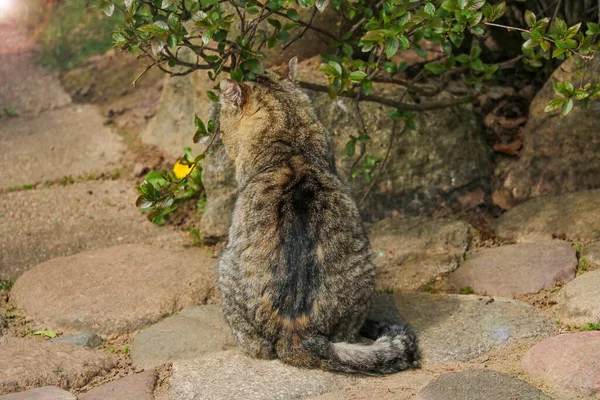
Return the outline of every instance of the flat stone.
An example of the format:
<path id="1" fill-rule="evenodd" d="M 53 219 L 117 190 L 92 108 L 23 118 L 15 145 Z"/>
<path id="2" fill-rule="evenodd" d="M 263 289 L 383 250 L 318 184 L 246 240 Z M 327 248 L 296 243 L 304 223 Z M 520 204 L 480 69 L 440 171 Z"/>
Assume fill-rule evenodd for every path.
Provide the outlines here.
<path id="1" fill-rule="evenodd" d="M 0 345 L 0 393 L 8 393 L 22 391 L 46 385 L 55 385 L 67 390 L 82 387 L 97 375 L 108 372 L 116 363 L 116 359 L 103 352 L 65 344 L 34 339 L 12 338 L 7 338 L 6 342 Z"/>
<path id="2" fill-rule="evenodd" d="M 568 240 L 587 243 L 600 240 L 600 207 L 596 206 L 600 203 L 600 190 L 589 190 L 552 197 L 533 199 L 517 206 L 504 214 L 497 220 L 496 231 L 499 237 L 520 242 L 532 242 L 541 241 L 563 236 Z"/>
<path id="3" fill-rule="evenodd" d="M 79 396 L 79 400 L 154 400 L 154 389 L 158 376 L 157 371 L 150 370 L 137 374 L 130 375 L 95 388 L 88 392 Z"/>
<path id="4" fill-rule="evenodd" d="M 20 114 L 33 113 L 38 113 L 44 110 L 65 106 L 71 103 L 70 96 L 65 92 L 55 74 L 40 67 L 35 59 L 35 54 L 32 50 L 35 41 L 28 39 L 24 31 L 13 29 L 3 29 L 1 33 L 3 39 L 0 45 L 0 88 L 0 110 L 7 108 L 12 108 Z"/>
<path id="5" fill-rule="evenodd" d="M 68 176 L 76 177 L 96 173 L 108 172 L 117 168 L 125 147 L 120 137 L 103 125 L 103 118 L 95 107 L 90 105 L 78 105 L 72 107 L 48 111 L 34 117 L 25 117 L 7 118 L 0 120 L 0 169 L 4 172 L 0 177 L 0 189 L 3 189 L 59 179 Z"/>
<path id="6" fill-rule="evenodd" d="M 521 301 L 499 298 L 493 299 L 486 297 L 471 295 L 436 295 L 424 293 L 409 293 L 390 296 L 376 296 L 369 318 L 376 320 L 401 323 L 407 321 L 417 332 L 424 362 L 434 364 L 471 360 L 493 349 L 512 344 L 516 341 L 538 339 L 550 336 L 555 330 L 555 325 L 551 319 L 540 311 Z"/>
<path id="7" fill-rule="evenodd" d="M 29 391 L 11 394 L 0 396 L 0 400 L 77 400 L 77 398 L 71 393 L 63 390 L 55 386 L 45 386 L 39 388 L 33 389 Z"/>
<path id="8" fill-rule="evenodd" d="M 57 337 L 52 340 L 53 342 L 71 344 L 71 345 L 82 346 L 90 348 L 95 348 L 101 345 L 103 341 L 101 337 L 95 334 L 85 333 L 76 333 L 78 334 L 65 335 Z"/>
<path id="9" fill-rule="evenodd" d="M 516 378 L 491 370 L 474 369 L 455 373 L 451 373 L 445 374 L 427 385 L 419 394 L 419 399 L 426 400 L 479 400 L 483 399 L 488 400 L 551 400 L 551 398 L 529 384 Z"/>
<path id="10" fill-rule="evenodd" d="M 371 246 L 374 254 L 374 262 L 378 268 L 377 281 L 377 289 L 386 289 L 413 290 L 434 281 L 436 277 L 455 270 L 459 265 L 464 252 L 467 248 L 470 229 L 469 225 L 461 221 L 450 219 L 436 219 L 420 217 L 414 218 L 388 218 L 373 225 L 370 229 Z"/>
<path id="11" fill-rule="evenodd" d="M 596 267 L 600 267 L 600 242 L 596 242 L 589 245 L 585 246 L 582 253 L 582 257 L 584 257 L 592 265 Z"/>
<path id="12" fill-rule="evenodd" d="M 220 351 L 235 347 L 236 343 L 230 333 L 230 329 L 224 320 L 219 305 L 209 305 L 187 307 L 179 313 L 143 330 L 136 336 L 131 349 L 132 363 L 134 367 L 141 369 L 153 368 L 160 365 L 177 360 L 196 358 L 206 353 Z"/>
<path id="13" fill-rule="evenodd" d="M 169 394 L 169 400 L 217 399 L 221 400 L 234 399 L 254 400 L 299 399 L 335 390 L 358 380 L 356 377 L 331 373 L 320 370 L 311 370 L 298 368 L 286 365 L 277 360 L 263 360 L 253 359 L 232 350 L 223 352 L 207 354 L 200 359 L 177 361 L 173 363 Z"/>
<path id="14" fill-rule="evenodd" d="M 80 183 L 67 186 L 56 186 L 38 189 L 0 194 L 0 276 L 0 280 L 14 280 L 28 269 L 44 261 L 77 253 L 84 250 L 106 247 L 119 244 L 134 243 L 156 244 L 166 247 L 180 247 L 184 240 L 183 235 L 165 227 L 158 227 L 148 222 L 144 215 L 134 206 L 137 194 L 134 188 L 136 182 L 126 181 L 105 181 Z"/>
<path id="15" fill-rule="evenodd" d="M 68 257 L 56 258 L 41 264 L 23 274 L 15 283 L 11 293 L 12 302 L 20 308 L 25 316 L 40 325 L 65 332 L 82 331 L 99 334 L 123 334 L 138 330 L 178 311 L 187 306 L 206 303 L 213 293 L 216 281 L 216 261 L 206 249 L 195 248 L 168 251 L 160 248 L 146 245 L 122 245 L 82 252 Z"/>
<path id="16" fill-rule="evenodd" d="M 557 299 L 558 304 L 555 310 L 557 318 L 563 323 L 574 325 L 583 326 L 587 323 L 595 324 L 600 322 L 600 269 L 582 274 L 562 288 L 559 293 Z"/>
<path id="17" fill-rule="evenodd" d="M 581 395 L 592 396 L 600 394 L 600 331 L 591 331 L 560 335 L 545 340 L 537 344 L 526 353 L 522 363 L 524 368 L 529 374 L 542 379 L 566 392 L 573 392 Z"/>
<path id="18" fill-rule="evenodd" d="M 448 276 L 449 286 L 457 290 L 464 287 L 471 287 L 476 293 L 494 296 L 512 297 L 530 293 L 535 293 L 544 288 L 568 282 L 575 277 L 578 263 L 575 250 L 569 242 L 555 240 L 536 243 L 524 243 L 485 249 L 473 253 L 461 267 Z"/>

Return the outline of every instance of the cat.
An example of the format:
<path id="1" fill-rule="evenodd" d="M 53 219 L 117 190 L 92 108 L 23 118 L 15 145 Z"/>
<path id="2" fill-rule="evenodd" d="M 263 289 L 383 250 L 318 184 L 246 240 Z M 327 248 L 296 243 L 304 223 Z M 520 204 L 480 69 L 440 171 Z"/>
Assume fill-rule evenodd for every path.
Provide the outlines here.
<path id="1" fill-rule="evenodd" d="M 371 374 L 393 373 L 413 366 L 419 359 L 416 334 L 407 325 L 389 325 L 366 320 L 374 292 L 375 269 L 371 261 L 371 251 L 356 204 L 336 171 L 333 147 L 327 131 L 317 119 L 306 94 L 296 85 L 297 59 L 293 58 L 283 69 L 256 76 L 255 80 L 241 83 L 225 79 L 220 84 L 220 134 L 227 154 L 234 161 L 238 193 L 226 246 L 221 254 L 218 267 L 223 314 L 243 351 L 253 357 L 268 359 L 277 358 L 290 365 L 348 373 Z M 373 340 L 372 344 L 355 343 L 359 332 Z"/>

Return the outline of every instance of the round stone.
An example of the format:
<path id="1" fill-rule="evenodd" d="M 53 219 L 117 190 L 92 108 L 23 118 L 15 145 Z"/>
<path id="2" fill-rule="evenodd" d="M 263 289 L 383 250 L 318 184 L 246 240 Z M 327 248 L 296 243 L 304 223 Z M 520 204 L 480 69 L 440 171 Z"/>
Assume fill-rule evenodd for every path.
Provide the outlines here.
<path id="1" fill-rule="evenodd" d="M 557 318 L 564 323 L 572 325 L 583 326 L 588 323 L 595 324 L 600 323 L 600 270 L 598 270 L 584 273 L 563 287 L 560 291 L 557 298 L 558 304 L 555 309 Z"/>

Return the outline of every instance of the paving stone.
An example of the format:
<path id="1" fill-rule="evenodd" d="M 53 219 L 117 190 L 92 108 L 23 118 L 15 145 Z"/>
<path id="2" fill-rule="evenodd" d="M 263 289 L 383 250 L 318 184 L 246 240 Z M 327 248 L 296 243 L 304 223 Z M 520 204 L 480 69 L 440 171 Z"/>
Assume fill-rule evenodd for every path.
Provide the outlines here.
<path id="1" fill-rule="evenodd" d="M 551 400 L 551 398 L 529 384 L 521 380 L 495 371 L 489 370 L 474 369 L 455 373 L 449 373 L 443 375 L 429 384 L 419 392 L 419 399 L 424 400 L 503 400 Z"/>
<path id="2" fill-rule="evenodd" d="M 553 239 L 553 235 L 558 237 L 563 236 L 569 240 L 587 243 L 600 240 L 600 194 L 600 190 L 588 190 L 552 197 L 539 198 L 528 201 L 515 207 L 501 216 L 496 223 L 496 231 L 499 237 L 520 242 L 533 242 Z"/>
<path id="3" fill-rule="evenodd" d="M 82 331 L 99 334 L 122 334 L 138 330 L 178 311 L 187 306 L 206 303 L 213 294 L 216 281 L 216 259 L 212 257 L 209 250 L 196 248 L 169 251 L 156 247 L 144 245 L 123 245 L 83 252 L 67 257 L 56 258 L 41 264 L 23 274 L 15 283 L 11 293 L 11 299 L 27 318 L 34 320 L 38 325 L 65 332 Z"/>
<path id="4" fill-rule="evenodd" d="M 277 360 L 263 360 L 253 359 L 232 350 L 223 352 L 207 354 L 200 359 L 177 361 L 173 363 L 169 394 L 169 400 L 216 399 L 222 400 L 233 399 L 256 400 L 299 399 L 332 391 L 358 381 L 358 378 L 346 375 L 329 373 L 324 371 L 303 369 L 285 365 Z"/>
<path id="5" fill-rule="evenodd" d="M 135 182 L 127 181 L 82 182 L 64 187 L 59 186 L 0 194 L 0 280 L 14 280 L 26 270 L 44 261 L 54 258 L 74 254 L 84 250 L 106 247 L 119 244 L 134 243 L 156 244 L 165 247 L 180 247 L 185 240 L 183 235 L 165 227 L 158 227 L 148 222 L 144 215 L 134 206 L 138 193 L 134 190 Z"/>
<path id="6" fill-rule="evenodd" d="M 29 391 L 11 394 L 0 396 L 0 400 L 77 400 L 77 398 L 71 393 L 63 390 L 55 386 L 44 386 L 44 387 L 33 389 Z"/>
<path id="7" fill-rule="evenodd" d="M 421 217 L 409 218 L 398 218 L 385 219 L 373 225 L 369 231 L 374 258 L 374 262 L 377 267 L 377 289 L 388 289 L 413 290 L 433 282 L 437 276 L 453 271 L 458 267 L 469 242 L 470 226 L 462 221 L 450 219 L 437 219 Z"/>
<path id="8" fill-rule="evenodd" d="M 196 358 L 206 353 L 220 351 L 235 347 L 236 344 L 224 319 L 219 305 L 208 305 L 187 307 L 179 313 L 143 330 L 136 336 L 131 349 L 132 362 L 134 367 L 144 369 L 152 368 L 176 360 Z"/>
<path id="9" fill-rule="evenodd" d="M 55 385 L 67 390 L 82 387 L 97 375 L 108 372 L 117 363 L 115 358 L 101 351 L 87 349 L 77 346 L 34 339 L 16 338 L 6 338 L 5 342 L 0 345 L 0 394 L 22 391 L 46 385 Z"/>
<path id="10" fill-rule="evenodd" d="M 524 243 L 485 249 L 473 253 L 461 267 L 448 276 L 449 286 L 457 290 L 464 287 L 471 287 L 476 293 L 494 296 L 512 297 L 530 293 L 535 293 L 544 288 L 551 287 L 558 283 L 567 283 L 575 277 L 578 263 L 575 250 L 570 243 L 556 240 L 537 243 Z"/>
<path id="11" fill-rule="evenodd" d="M 596 242 L 589 245 L 586 245 L 583 250 L 582 255 L 591 265 L 596 267 L 600 267 L 600 242 Z"/>
<path id="12" fill-rule="evenodd" d="M 52 340 L 53 342 L 71 344 L 71 345 L 82 346 L 90 348 L 95 348 L 101 345 L 103 341 L 101 337 L 95 334 L 85 333 L 78 333 L 76 334 L 65 335 L 57 337 Z"/>
<path id="13" fill-rule="evenodd" d="M 574 325 L 583 326 L 588 323 L 596 324 L 600 322 L 600 270 L 584 273 L 560 289 L 557 299 L 558 304 L 555 310 L 557 318 L 563 323 Z"/>
<path id="14" fill-rule="evenodd" d="M 523 367 L 530 374 L 556 386 L 564 392 L 572 392 L 582 395 L 589 396 L 600 395 L 600 331 L 592 331 L 560 335 L 545 340 L 537 344 L 526 353 L 523 359 Z"/>
<path id="15" fill-rule="evenodd" d="M 129 375 L 125 377 L 108 383 L 93 389 L 86 393 L 79 396 L 79 400 L 154 400 L 154 389 L 158 376 L 155 370 L 150 370 L 137 374 Z"/>
<path id="16" fill-rule="evenodd" d="M 34 117 L 24 116 L 0 119 L 0 167 L 4 173 L 0 176 L 0 189 L 15 187 L 60 179 L 66 176 L 75 177 L 95 173 L 109 172 L 116 169 L 125 147 L 120 137 L 103 125 L 103 119 L 96 108 L 90 105 L 78 105 L 72 107 L 48 111 Z"/>
<path id="17" fill-rule="evenodd" d="M 382 321 L 397 322 L 407 321 L 417 332 L 424 362 L 432 365 L 460 361 L 468 361 L 493 349 L 508 345 L 520 340 L 531 340 L 549 337 L 555 330 L 555 324 L 548 316 L 524 302 L 500 298 L 493 298 L 471 295 L 436 295 L 424 293 L 409 293 L 390 296 L 376 296 L 369 318 Z"/>

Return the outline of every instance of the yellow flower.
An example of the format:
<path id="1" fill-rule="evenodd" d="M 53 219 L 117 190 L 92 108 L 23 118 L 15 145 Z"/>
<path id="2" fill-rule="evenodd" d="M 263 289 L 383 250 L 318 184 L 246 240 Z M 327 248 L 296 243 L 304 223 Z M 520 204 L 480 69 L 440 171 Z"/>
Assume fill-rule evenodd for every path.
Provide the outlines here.
<path id="1" fill-rule="evenodd" d="M 173 172 L 175 176 L 177 179 L 181 179 L 188 175 L 195 167 L 195 165 L 187 165 L 183 164 L 179 161 L 177 161 L 174 166 L 173 168 Z"/>

